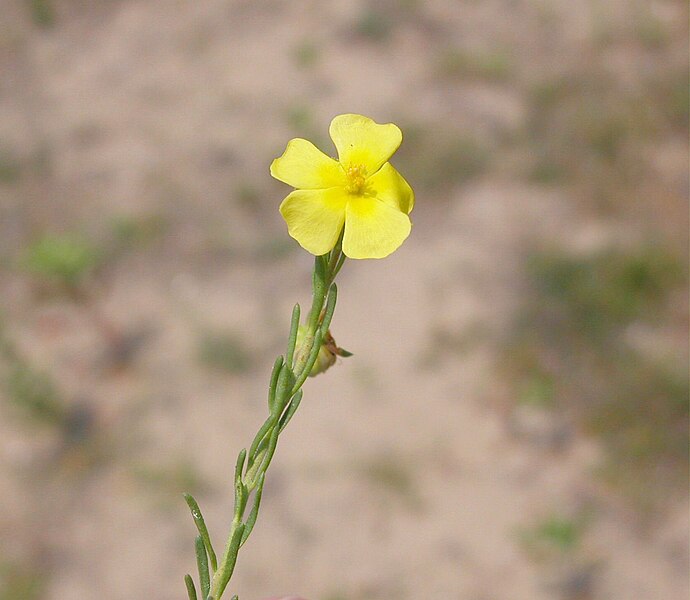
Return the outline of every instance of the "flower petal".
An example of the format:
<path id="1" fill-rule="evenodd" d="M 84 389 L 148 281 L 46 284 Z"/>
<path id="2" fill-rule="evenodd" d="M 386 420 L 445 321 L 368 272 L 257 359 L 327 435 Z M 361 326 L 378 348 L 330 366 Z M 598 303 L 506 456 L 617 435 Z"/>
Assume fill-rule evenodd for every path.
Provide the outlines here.
<path id="1" fill-rule="evenodd" d="M 282 156 L 273 161 L 270 168 L 270 172 L 273 177 L 296 188 L 303 189 L 324 189 L 345 184 L 345 175 L 337 161 L 322 152 L 306 139 L 296 138 L 289 141 Z"/>
<path id="2" fill-rule="evenodd" d="M 402 133 L 398 127 L 392 123 L 386 124 L 379 124 L 364 116 L 353 114 L 343 114 L 335 117 L 330 124 L 329 133 L 337 149 L 340 162 L 346 170 L 350 166 L 362 165 L 366 168 L 368 176 L 374 174 L 393 154 L 398 148 L 402 141 Z"/>
<path id="3" fill-rule="evenodd" d="M 305 250 L 317 256 L 327 253 L 335 246 L 343 226 L 345 218 L 345 209 L 348 197 L 343 188 L 332 188 L 323 190 L 296 190 L 289 194 L 281 204 L 280 211 L 287 224 L 289 233 Z"/>
<path id="4" fill-rule="evenodd" d="M 378 171 L 367 180 L 367 187 L 370 188 L 378 199 L 394 207 L 406 214 L 410 213 L 414 205 L 414 192 L 407 182 L 390 163 L 385 163 Z"/>
<path id="5" fill-rule="evenodd" d="M 356 259 L 381 258 L 387 256 L 398 248 L 411 232 L 411 222 L 407 215 L 389 204 L 375 198 L 350 196 L 346 206 L 345 228 L 343 240 L 343 250 L 346 256 Z"/>

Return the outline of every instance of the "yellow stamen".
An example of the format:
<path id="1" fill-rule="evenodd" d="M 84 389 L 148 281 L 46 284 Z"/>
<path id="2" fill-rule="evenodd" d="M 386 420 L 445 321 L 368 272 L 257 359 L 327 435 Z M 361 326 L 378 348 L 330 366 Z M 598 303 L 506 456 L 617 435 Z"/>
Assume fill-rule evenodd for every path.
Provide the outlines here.
<path id="1" fill-rule="evenodd" d="M 366 185 L 366 177 L 367 173 L 365 167 L 361 165 L 350 165 L 345 171 L 347 182 L 345 188 L 347 192 L 351 194 L 360 195 L 364 192 Z"/>

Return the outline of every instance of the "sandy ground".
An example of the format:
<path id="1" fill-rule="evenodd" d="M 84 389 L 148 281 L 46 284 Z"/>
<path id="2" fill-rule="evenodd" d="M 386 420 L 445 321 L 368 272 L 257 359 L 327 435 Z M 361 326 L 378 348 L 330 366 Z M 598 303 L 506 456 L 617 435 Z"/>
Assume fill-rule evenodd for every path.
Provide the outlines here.
<path id="1" fill-rule="evenodd" d="M 591 35 L 601 9 L 615 26 L 618 8 L 632 15 L 637 3 L 539 2 L 427 2 L 400 13 L 384 44 L 358 38 L 354 24 L 367 6 L 359 2 L 118 1 L 61 3 L 51 29 L 30 24 L 23 3 L 7 1 L 1 23 L 0 140 L 36 169 L 32 176 L 0 190 L 0 247 L 8 253 L 39 230 L 79 229 L 106 238 L 113 218 L 164 215 L 168 227 L 152 244 L 118 257 L 91 285 L 94 307 L 124 331 L 151 331 L 132 364 L 116 371 L 103 367 L 104 341 L 86 307 L 63 297 L 40 299 L 28 278 L 8 268 L 0 278 L 6 332 L 36 364 L 54 374 L 69 405 L 84 405 L 95 418 L 89 451 L 69 449 L 51 430 L 3 417 L 0 462 L 0 561 L 22 564 L 46 581 L 39 597 L 49 600 L 183 598 L 182 574 L 193 569 L 193 526 L 179 494 L 185 484 L 194 487 L 217 546 L 221 546 L 231 507 L 230 478 L 237 450 L 249 443 L 265 412 L 265 387 L 271 363 L 281 347 L 293 301 L 307 302 L 311 258 L 289 245 L 276 207 L 286 190 L 268 179 L 268 165 L 291 136 L 324 133 L 333 114 L 358 111 L 376 118 L 470 129 L 481 137 L 518 132 L 526 117 L 526 99 L 519 86 L 473 81 L 463 84 L 436 80 L 429 70 L 439 43 L 461 40 L 473 47 L 510 42 L 525 80 L 534 77 L 529 57 L 540 56 L 540 68 L 554 70 L 572 58 Z M 577 433 L 555 448 L 540 437 L 558 427 L 552 416 L 527 414 L 517 432 L 494 374 L 496 342 L 520 298 L 517 261 L 525 237 L 582 245 L 620 234 L 621 227 L 595 228 L 565 192 L 516 182 L 498 167 L 468 184 L 418 194 L 413 234 L 400 251 L 385 261 L 347 262 L 340 278 L 341 294 L 333 328 L 338 343 L 356 355 L 306 385 L 303 407 L 280 441 L 257 527 L 242 553 L 231 589 L 247 599 L 292 592 L 314 600 L 435 598 L 473 600 L 607 599 L 672 600 L 688 598 L 686 498 L 673 499 L 643 527 L 633 511 L 594 476 L 603 453 L 595 441 Z M 537 558 L 525 549 L 521 533 L 552 515 L 586 515 L 588 525 L 578 549 Z M 195 356 L 201 330 L 232 331 L 244 340 L 255 359 L 246 373 L 212 373 Z M 434 327 L 471 333 L 466 350 L 422 365 Z M 307 68 L 296 65 L 295 53 L 310 40 L 319 47 L 319 58 Z M 654 4 L 665 24 L 683 15 L 678 2 Z M 624 73 L 635 52 L 608 57 Z M 534 36 L 554 17 L 553 36 Z M 304 106 L 309 116 L 293 122 Z"/>

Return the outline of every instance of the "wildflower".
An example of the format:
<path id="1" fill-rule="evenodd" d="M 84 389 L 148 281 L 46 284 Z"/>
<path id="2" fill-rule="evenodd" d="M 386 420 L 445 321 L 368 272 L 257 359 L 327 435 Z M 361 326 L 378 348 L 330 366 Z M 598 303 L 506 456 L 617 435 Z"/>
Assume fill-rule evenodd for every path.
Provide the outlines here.
<path id="1" fill-rule="evenodd" d="M 326 253 L 334 248 L 342 233 L 342 248 L 345 255 L 356 259 L 383 258 L 397 249 L 410 233 L 411 223 L 408 215 L 413 208 L 414 194 L 410 186 L 388 161 L 402 141 L 402 133 L 395 124 L 378 124 L 366 117 L 354 114 L 335 116 L 330 125 L 329 132 L 338 153 L 338 161 L 324 154 L 309 141 L 299 138 L 290 141 L 283 155 L 273 161 L 270 171 L 273 177 L 296 188 L 281 204 L 280 211 L 288 226 L 289 233 L 307 251 L 318 256 Z"/>

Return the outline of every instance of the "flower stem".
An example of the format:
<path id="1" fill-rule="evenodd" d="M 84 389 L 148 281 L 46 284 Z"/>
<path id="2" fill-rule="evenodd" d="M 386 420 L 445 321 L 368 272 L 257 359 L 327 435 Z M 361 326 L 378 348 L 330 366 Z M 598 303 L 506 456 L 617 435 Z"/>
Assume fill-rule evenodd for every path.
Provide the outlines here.
<path id="1" fill-rule="evenodd" d="M 233 518 L 223 555 L 216 569 L 216 559 L 200 509 L 193 498 L 186 496 L 200 534 L 196 546 L 202 593 L 209 592 L 202 600 L 219 600 L 227 587 L 235 567 L 239 550 L 251 532 L 257 519 L 266 473 L 275 452 L 279 436 L 297 410 L 302 397 L 302 387 L 314 364 L 334 313 L 337 296 L 337 290 L 334 281 L 345 260 L 341 245 L 342 236 L 330 253 L 315 258 L 312 280 L 312 305 L 306 321 L 306 335 L 297 349 L 296 339 L 300 318 L 299 304 L 293 311 L 286 355 L 276 358 L 269 385 L 268 400 L 269 416 L 257 433 L 248 452 L 244 449 L 239 454 L 235 471 L 235 497 Z M 188 575 L 185 580 L 190 598 L 194 589 L 192 579 Z M 207 576 L 209 565 L 214 572 L 209 583 Z M 245 518 L 250 499 L 252 506 Z"/>

